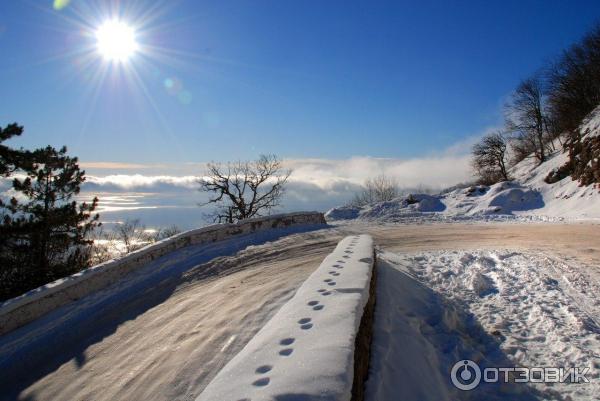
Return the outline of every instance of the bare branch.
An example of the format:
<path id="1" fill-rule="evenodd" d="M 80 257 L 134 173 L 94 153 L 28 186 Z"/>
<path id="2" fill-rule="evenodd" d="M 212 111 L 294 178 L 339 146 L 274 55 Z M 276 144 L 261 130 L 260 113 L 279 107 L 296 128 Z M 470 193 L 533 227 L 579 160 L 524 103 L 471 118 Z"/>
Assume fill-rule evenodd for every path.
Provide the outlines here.
<path id="1" fill-rule="evenodd" d="M 472 164 L 481 184 L 492 184 L 501 181 L 505 181 L 510 179 L 507 172 L 506 163 L 507 140 L 502 132 L 498 131 L 487 135 L 478 143 L 473 146 L 472 153 Z"/>
<path id="2" fill-rule="evenodd" d="M 209 193 L 211 195 L 208 200 L 203 206 L 214 204 L 219 205 L 213 216 L 215 221 L 222 222 L 232 222 L 262 215 L 270 212 L 273 208 L 278 207 L 281 203 L 287 181 L 291 174 L 291 170 L 285 170 L 281 161 L 276 155 L 261 155 L 258 160 L 251 162 L 236 162 L 223 165 L 216 163 L 209 163 L 207 170 L 206 177 L 199 181 L 200 191 Z"/>

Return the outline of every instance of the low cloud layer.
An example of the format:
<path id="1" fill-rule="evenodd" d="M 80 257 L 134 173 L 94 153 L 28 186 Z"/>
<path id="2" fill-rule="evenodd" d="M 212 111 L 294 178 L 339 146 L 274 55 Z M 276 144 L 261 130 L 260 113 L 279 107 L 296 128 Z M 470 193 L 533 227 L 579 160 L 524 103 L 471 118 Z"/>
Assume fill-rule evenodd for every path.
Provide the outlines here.
<path id="1" fill-rule="evenodd" d="M 437 189 L 456 184 L 469 178 L 469 157 L 464 155 L 441 155 L 403 160 L 366 157 L 358 157 L 342 160 L 312 159 L 287 160 L 285 164 L 294 170 L 293 179 L 298 181 L 313 183 L 323 188 L 343 182 L 360 185 L 367 179 L 383 174 L 396 180 L 401 188 L 414 188 L 422 186 Z"/>
<path id="2" fill-rule="evenodd" d="M 425 190 L 436 191 L 469 179 L 469 158 L 461 149 L 468 149 L 467 145 L 436 155 L 405 160 L 367 157 L 356 157 L 338 160 L 324 159 L 289 159 L 284 161 L 286 167 L 293 169 L 281 211 L 308 210 L 325 211 L 350 200 L 366 179 L 383 174 L 396 180 L 400 188 L 409 191 Z M 149 226 L 176 224 L 186 228 L 199 225 L 204 213 L 197 205 L 207 200 L 198 190 L 199 173 L 205 169 L 202 163 L 173 166 L 164 166 L 160 169 L 156 166 L 132 165 L 122 166 L 117 163 L 87 163 L 87 179 L 80 198 L 87 199 L 97 195 L 100 199 L 100 211 L 103 221 L 114 221 L 129 218 L 141 218 Z M 9 185 L 8 180 L 1 180 L 0 189 L 7 197 Z"/>
<path id="3" fill-rule="evenodd" d="M 414 188 L 421 187 L 440 189 L 469 179 L 469 158 L 465 155 L 442 154 L 426 157 L 410 159 L 395 159 L 364 157 L 356 157 L 338 160 L 326 159 L 289 159 L 284 161 L 286 168 L 292 168 L 291 184 L 300 186 L 315 186 L 324 191 L 347 189 L 353 190 L 367 179 L 383 174 L 396 180 L 401 188 Z M 100 175 L 103 170 L 91 169 L 86 186 L 88 190 L 127 191 L 140 191 L 187 190 L 196 188 L 199 175 L 150 175 L 141 173 Z M 201 171 L 200 165 L 195 165 L 194 170 Z"/>

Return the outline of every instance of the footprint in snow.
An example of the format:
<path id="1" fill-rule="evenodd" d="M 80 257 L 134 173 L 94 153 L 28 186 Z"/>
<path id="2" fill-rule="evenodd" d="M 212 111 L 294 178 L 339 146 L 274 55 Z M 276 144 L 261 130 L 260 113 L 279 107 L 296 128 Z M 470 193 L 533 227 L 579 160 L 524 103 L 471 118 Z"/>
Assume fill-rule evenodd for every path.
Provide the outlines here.
<path id="1" fill-rule="evenodd" d="M 293 338 L 285 338 L 280 341 L 280 345 L 284 346 L 288 346 L 294 343 L 295 341 L 295 339 Z"/>
<path id="2" fill-rule="evenodd" d="M 272 370 L 273 367 L 270 365 L 265 365 L 258 367 L 255 371 L 255 373 L 259 374 L 263 374 L 268 372 Z"/>
<path id="3" fill-rule="evenodd" d="M 261 387 L 266 386 L 269 384 L 270 380 L 270 378 L 266 377 L 267 378 L 263 378 L 259 379 L 252 383 L 254 386 Z"/>
<path id="4" fill-rule="evenodd" d="M 290 356 L 293 352 L 293 348 L 288 348 L 281 350 L 279 353 L 279 355 L 284 356 Z"/>

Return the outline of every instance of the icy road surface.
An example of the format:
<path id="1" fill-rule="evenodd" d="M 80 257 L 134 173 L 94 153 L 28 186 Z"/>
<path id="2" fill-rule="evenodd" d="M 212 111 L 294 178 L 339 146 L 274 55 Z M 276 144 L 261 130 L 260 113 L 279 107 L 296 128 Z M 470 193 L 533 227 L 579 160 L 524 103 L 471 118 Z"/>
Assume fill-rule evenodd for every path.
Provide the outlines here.
<path id="1" fill-rule="evenodd" d="M 590 316 L 589 326 L 572 326 L 571 336 L 576 327 L 592 328 L 596 307 L 585 300 L 596 295 L 580 291 L 590 277 L 597 277 L 600 264 L 600 226 L 592 224 L 455 223 L 443 224 L 369 226 L 358 224 L 347 224 L 328 229 L 271 238 L 265 237 L 244 241 L 214 245 L 217 249 L 186 248 L 161 261 L 161 274 L 138 277 L 62 308 L 30 325 L 0 338 L 0 396 L 4 399 L 43 400 L 193 400 L 217 373 L 293 294 L 300 284 L 309 276 L 343 236 L 355 233 L 370 233 L 382 250 L 400 255 L 422 251 L 451 250 L 471 250 L 475 258 L 487 255 L 503 256 L 496 249 L 510 249 L 517 252 L 550 256 L 569 267 L 568 281 L 557 275 L 552 276 L 562 294 L 564 316 Z M 544 362 L 543 354 L 536 356 L 543 347 L 533 348 L 530 355 L 517 352 L 531 342 L 531 332 L 516 331 L 511 339 L 512 328 L 521 328 L 527 315 L 514 314 L 509 322 L 479 322 L 496 328 L 511 347 L 513 358 Z M 426 267 L 440 264 L 443 254 L 427 253 L 423 269 L 415 260 L 413 274 L 428 291 L 439 291 L 437 271 Z M 470 296 L 461 305 L 476 315 L 488 306 L 479 302 L 480 297 L 457 285 L 456 298 Z M 544 304 L 535 296 L 528 307 Z M 575 346 L 568 355 L 585 355 Z M 495 294 L 502 294 L 502 284 L 497 284 Z M 540 284 L 535 291 L 546 291 L 546 287 Z M 525 289 L 516 289 L 519 297 Z"/>

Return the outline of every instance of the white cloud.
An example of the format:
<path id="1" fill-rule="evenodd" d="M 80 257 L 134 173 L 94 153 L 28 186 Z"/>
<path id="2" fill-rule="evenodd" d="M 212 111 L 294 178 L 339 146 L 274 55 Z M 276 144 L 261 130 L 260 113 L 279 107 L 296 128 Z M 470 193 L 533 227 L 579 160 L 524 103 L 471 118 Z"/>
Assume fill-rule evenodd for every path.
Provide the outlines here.
<path id="1" fill-rule="evenodd" d="M 368 178 L 383 174 L 395 179 L 402 188 L 413 188 L 423 186 L 439 189 L 469 179 L 469 155 L 441 155 L 420 158 L 406 159 L 391 159 L 367 157 L 355 157 L 348 159 L 337 160 L 327 159 L 295 159 L 285 160 L 285 166 L 294 170 L 290 180 L 291 184 L 298 187 L 307 186 L 318 188 L 323 191 L 330 191 L 353 190 Z M 185 190 L 196 189 L 199 176 L 189 175 L 180 176 L 164 175 L 120 174 L 113 174 L 105 176 L 89 175 L 86 184 L 86 190 L 111 191 L 131 191 L 154 192 L 168 190 Z"/>
<path id="2" fill-rule="evenodd" d="M 301 210 L 325 210 L 348 201 L 359 189 L 361 184 L 368 178 L 383 174 L 395 179 L 401 188 L 408 190 L 423 187 L 429 189 L 438 190 L 469 179 L 469 156 L 464 154 L 454 154 L 450 152 L 444 154 L 403 160 L 367 157 L 356 157 L 338 160 L 326 159 L 295 159 L 285 160 L 285 166 L 294 170 L 289 182 L 282 211 Z M 110 193 L 146 193 L 138 207 L 151 206 L 195 208 L 199 202 L 206 201 L 206 196 L 198 192 L 198 175 L 145 175 L 135 174 L 89 175 L 83 188 L 85 194 L 90 196 L 98 194 L 105 211 L 116 210 L 113 206 L 122 208 L 122 205 L 111 205 Z"/>
<path id="3" fill-rule="evenodd" d="M 125 174 L 115 174 L 102 177 L 92 175 L 88 175 L 84 188 L 89 191 L 98 190 L 96 191 L 117 192 L 129 191 L 144 192 L 157 192 L 182 190 L 188 190 L 197 188 L 197 183 L 198 177 L 192 176 L 180 176 L 158 175 L 154 176 L 138 174 L 127 175 Z"/>
<path id="4" fill-rule="evenodd" d="M 368 178 L 382 174 L 395 179 L 401 187 L 412 188 L 423 186 L 440 189 L 469 179 L 469 155 L 442 155 L 408 159 L 390 159 L 366 157 L 355 157 L 343 160 L 307 159 L 286 160 L 286 165 L 295 170 L 291 180 L 312 183 L 325 189 L 333 185 L 338 185 L 343 182 L 354 185 L 360 185 Z"/>
<path id="5" fill-rule="evenodd" d="M 472 145 L 482 135 L 476 135 L 436 154 L 406 159 L 366 157 L 353 157 L 346 159 L 284 159 L 285 166 L 294 170 L 289 182 L 282 211 L 303 210 L 319 210 L 323 211 L 346 202 L 359 190 L 361 184 L 368 178 L 383 174 L 396 180 L 401 188 L 408 190 L 423 188 L 438 190 L 470 179 L 469 153 Z M 132 216 L 141 217 L 149 226 L 169 224 L 177 224 L 183 227 L 196 226 L 201 214 L 197 205 L 206 200 L 206 196 L 198 191 L 198 178 L 206 165 L 202 163 L 184 163 L 169 166 L 128 164 L 121 166 L 117 163 L 88 163 L 87 180 L 83 187 L 82 200 L 94 195 L 99 196 L 104 218 L 109 219 L 122 219 Z M 118 200 L 130 193 L 137 193 L 135 203 L 124 205 Z M 0 180 L 0 192 L 7 196 L 7 190 L 10 186 L 8 180 Z"/>

